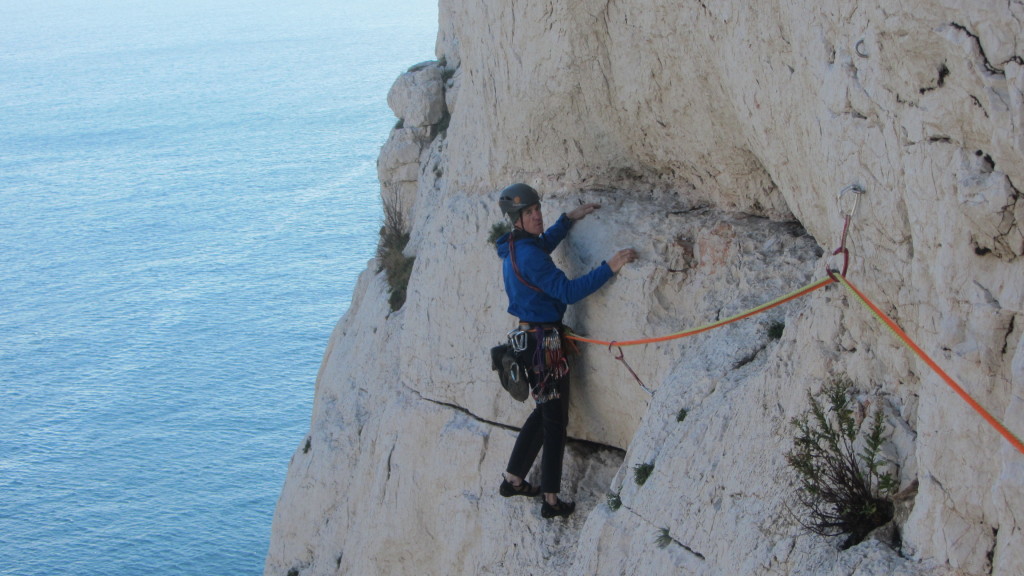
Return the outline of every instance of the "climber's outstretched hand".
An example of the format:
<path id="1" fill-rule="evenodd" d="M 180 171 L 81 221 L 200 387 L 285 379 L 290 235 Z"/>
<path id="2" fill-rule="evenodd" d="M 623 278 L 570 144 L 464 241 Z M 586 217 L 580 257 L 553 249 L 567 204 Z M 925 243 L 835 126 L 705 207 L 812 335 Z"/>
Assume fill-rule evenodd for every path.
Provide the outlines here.
<path id="1" fill-rule="evenodd" d="M 580 206 L 566 214 L 567 217 L 574 221 L 579 221 L 602 206 L 598 203 L 587 203 Z"/>
<path id="2" fill-rule="evenodd" d="M 618 273 L 621 268 L 627 263 L 634 262 L 637 258 L 637 252 L 633 249 L 624 249 L 619 251 L 609 260 L 607 262 L 613 273 Z"/>

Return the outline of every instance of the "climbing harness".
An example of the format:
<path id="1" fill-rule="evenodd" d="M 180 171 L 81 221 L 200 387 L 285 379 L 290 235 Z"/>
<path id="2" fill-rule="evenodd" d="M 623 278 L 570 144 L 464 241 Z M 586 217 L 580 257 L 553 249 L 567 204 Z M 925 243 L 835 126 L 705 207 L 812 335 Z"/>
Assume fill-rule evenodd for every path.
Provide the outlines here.
<path id="1" fill-rule="evenodd" d="M 890 318 L 853 285 L 846 276 L 848 270 L 850 253 L 847 244 L 851 224 L 865 190 L 859 184 L 851 184 L 840 191 L 837 198 L 843 222 L 839 245 L 826 261 L 827 277 L 804 286 L 788 294 L 754 308 L 709 324 L 663 336 L 623 341 L 608 341 L 584 337 L 570 332 L 565 335 L 567 339 L 586 343 L 606 345 L 611 353 L 615 354 L 612 349 L 616 348 L 619 353 L 613 357 L 622 363 L 641 387 L 653 396 L 654 392 L 646 386 L 626 361 L 621 347 L 661 342 L 696 335 L 760 313 L 835 283 L 839 283 L 870 310 L 872 314 L 887 326 L 896 337 L 900 340 L 945 381 L 947 385 L 980 415 L 1016 449 L 1024 455 L 1024 443 L 994 416 L 983 407 L 960 386 L 932 359 Z M 832 266 L 833 258 L 841 255 L 843 259 L 841 270 Z M 852 205 L 845 211 L 844 203 L 849 204 L 852 199 Z"/>
<path id="2" fill-rule="evenodd" d="M 530 329 L 534 332 L 536 343 L 533 358 L 533 371 L 535 377 L 531 387 L 531 393 L 538 404 L 560 397 L 560 391 L 558 387 L 558 381 L 569 374 L 569 367 L 567 359 L 563 351 L 561 332 L 556 328 L 546 329 L 540 325 Z"/>

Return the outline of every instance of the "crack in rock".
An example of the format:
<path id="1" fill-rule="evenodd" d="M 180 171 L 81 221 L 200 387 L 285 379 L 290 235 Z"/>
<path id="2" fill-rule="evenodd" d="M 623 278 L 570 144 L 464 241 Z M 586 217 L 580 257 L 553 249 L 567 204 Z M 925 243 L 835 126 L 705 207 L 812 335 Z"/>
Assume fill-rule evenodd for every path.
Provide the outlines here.
<path id="1" fill-rule="evenodd" d="M 409 390 L 418 396 L 421 400 L 457 411 L 469 417 L 478 422 L 491 426 L 514 432 L 519 432 L 522 428 L 484 418 L 476 414 L 464 407 L 451 403 L 426 397 L 417 391 L 410 388 Z M 571 443 L 579 445 L 590 450 L 604 450 L 614 452 L 624 456 L 625 450 L 619 447 L 598 442 L 579 438 L 567 437 L 567 443 Z"/>
<path id="2" fill-rule="evenodd" d="M 689 546 L 681 542 L 677 539 L 671 536 L 670 531 L 667 536 L 672 542 L 702 561 L 706 561 L 706 557 L 701 553 L 695 550 Z M 619 508 L 627 511 L 632 515 L 653 528 L 656 526 L 633 509 L 623 504 Z M 663 528 L 658 528 L 658 532 L 662 533 Z"/>

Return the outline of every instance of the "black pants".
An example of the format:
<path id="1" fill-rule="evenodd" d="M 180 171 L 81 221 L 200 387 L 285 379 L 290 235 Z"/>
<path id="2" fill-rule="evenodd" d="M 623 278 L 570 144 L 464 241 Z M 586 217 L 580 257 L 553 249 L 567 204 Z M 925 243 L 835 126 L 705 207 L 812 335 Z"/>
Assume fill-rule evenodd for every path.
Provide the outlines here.
<path id="1" fill-rule="evenodd" d="M 568 419 L 569 393 L 569 376 L 567 375 L 557 381 L 561 397 L 538 404 L 525 422 L 516 441 L 507 466 L 507 472 L 525 479 L 543 446 L 543 453 L 541 464 L 541 488 L 543 493 L 559 493 Z"/>

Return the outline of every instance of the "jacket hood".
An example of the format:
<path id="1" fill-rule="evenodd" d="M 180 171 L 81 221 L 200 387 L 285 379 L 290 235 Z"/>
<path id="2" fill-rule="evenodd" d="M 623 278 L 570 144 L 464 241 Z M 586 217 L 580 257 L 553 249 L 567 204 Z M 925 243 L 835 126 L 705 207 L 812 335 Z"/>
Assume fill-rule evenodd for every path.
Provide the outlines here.
<path id="1" fill-rule="evenodd" d="M 502 259 L 506 258 L 509 254 L 509 241 L 511 234 L 511 232 L 504 234 L 495 241 L 497 254 Z"/>

